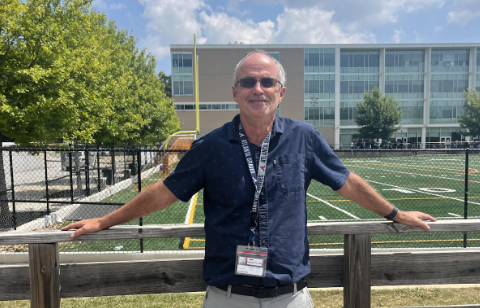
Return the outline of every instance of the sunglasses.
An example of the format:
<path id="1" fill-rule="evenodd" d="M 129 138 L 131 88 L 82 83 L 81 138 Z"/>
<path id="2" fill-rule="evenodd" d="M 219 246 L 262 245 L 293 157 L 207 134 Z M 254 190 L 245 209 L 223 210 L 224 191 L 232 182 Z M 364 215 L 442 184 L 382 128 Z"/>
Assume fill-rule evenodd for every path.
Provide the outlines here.
<path id="1" fill-rule="evenodd" d="M 277 82 L 282 86 L 283 86 L 281 82 L 276 79 L 268 77 L 265 77 L 257 79 L 252 77 L 247 77 L 239 80 L 235 83 L 235 86 L 239 83 L 242 88 L 252 88 L 256 85 L 257 81 L 259 81 L 262 88 L 271 88 L 276 86 Z"/>

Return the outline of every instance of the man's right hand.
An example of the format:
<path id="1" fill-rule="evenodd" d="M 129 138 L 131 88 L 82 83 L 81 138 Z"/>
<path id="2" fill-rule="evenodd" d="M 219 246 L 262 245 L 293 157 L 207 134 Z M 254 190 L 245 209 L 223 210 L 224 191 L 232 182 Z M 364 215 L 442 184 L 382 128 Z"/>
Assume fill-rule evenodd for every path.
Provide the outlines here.
<path id="1" fill-rule="evenodd" d="M 60 229 L 63 231 L 67 231 L 71 229 L 78 229 L 73 233 L 71 235 L 71 239 L 76 238 L 83 234 L 96 232 L 102 230 L 101 224 L 100 222 L 101 218 L 95 218 L 97 219 L 83 220 L 78 222 L 72 223 Z"/>

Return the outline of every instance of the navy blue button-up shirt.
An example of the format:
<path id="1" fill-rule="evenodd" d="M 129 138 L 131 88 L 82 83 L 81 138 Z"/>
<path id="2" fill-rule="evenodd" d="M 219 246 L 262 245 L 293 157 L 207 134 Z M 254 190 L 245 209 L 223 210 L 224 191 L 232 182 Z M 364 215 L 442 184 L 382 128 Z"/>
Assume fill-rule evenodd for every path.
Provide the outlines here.
<path id="1" fill-rule="evenodd" d="M 236 245 L 247 245 L 250 232 L 249 227 L 255 189 L 247 164 L 238 133 L 239 114 L 232 121 L 195 141 L 190 149 L 181 160 L 175 170 L 163 182 L 177 198 L 186 202 L 200 189 L 204 189 L 204 205 L 206 238 L 204 268 L 204 279 L 208 285 L 217 286 L 235 285 L 268 286 L 290 284 L 298 281 L 310 272 L 309 253 L 306 225 L 307 221 L 306 202 L 306 192 L 312 179 L 316 180 L 336 190 L 341 189 L 350 172 L 341 162 L 317 130 L 307 123 L 279 117 L 276 118 L 273 126 L 268 155 L 265 182 L 263 187 L 258 210 L 259 223 L 255 245 L 268 248 L 267 272 L 265 278 L 235 275 Z M 257 167 L 260 149 L 257 145 L 249 144 Z"/>

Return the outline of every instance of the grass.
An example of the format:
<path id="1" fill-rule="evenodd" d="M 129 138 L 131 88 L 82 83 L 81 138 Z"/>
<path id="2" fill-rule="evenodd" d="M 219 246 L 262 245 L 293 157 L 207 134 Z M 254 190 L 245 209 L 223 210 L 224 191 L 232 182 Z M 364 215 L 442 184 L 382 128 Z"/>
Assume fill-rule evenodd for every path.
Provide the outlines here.
<path id="1" fill-rule="evenodd" d="M 372 307 L 404 307 L 475 304 L 480 302 L 480 288 L 470 288 L 418 288 L 378 290 L 372 290 L 371 295 L 371 299 Z M 197 293 L 164 294 L 119 296 L 86 298 L 81 298 L 63 299 L 61 303 L 63 308 L 84 308 L 88 307 L 105 308 L 109 307 L 124 308 L 200 308 L 203 302 L 204 294 L 202 291 Z M 310 291 L 315 307 L 338 308 L 343 307 L 343 295 L 342 290 L 324 290 L 316 289 Z M 30 307 L 30 301 L 10 301 L 6 302 L 0 302 L 0 308 L 15 308 Z"/>
<path id="2" fill-rule="evenodd" d="M 343 162 L 349 169 L 362 177 L 389 201 L 402 210 L 419 210 L 430 214 L 438 219 L 460 219 L 464 217 L 465 199 L 465 155 L 430 155 L 428 156 L 357 158 L 343 158 Z M 307 218 L 309 222 L 376 220 L 384 219 L 344 198 L 329 188 L 313 180 L 307 193 Z M 377 248 L 416 248 L 439 247 L 458 248 L 463 247 L 463 233 L 423 233 L 419 234 L 380 234 L 372 236 L 372 247 Z M 182 224 L 186 222 L 204 223 L 203 204 L 203 189 L 198 194 L 192 217 L 186 217 L 191 203 L 178 201 L 169 207 L 142 218 L 144 224 Z M 113 251 L 120 246 L 122 251 L 140 251 L 140 240 L 120 240 L 116 241 L 66 243 L 60 247 L 60 251 Z M 468 218 L 480 218 L 480 155 L 471 155 L 469 165 Z M 188 239 L 170 239 L 145 239 L 144 243 L 144 251 L 188 249 L 204 249 L 204 240 L 200 238 Z M 343 236 L 329 235 L 331 236 L 309 236 L 310 249 L 320 249 L 343 248 Z M 113 195 L 102 201 L 120 202 L 126 203 L 138 194 L 138 186 L 134 185 Z M 480 247 L 480 232 L 467 233 L 468 247 Z M 163 178 L 164 174 L 156 173 L 149 178 L 141 181 L 143 189 Z M 139 225 L 139 220 L 133 220 L 127 225 Z"/>

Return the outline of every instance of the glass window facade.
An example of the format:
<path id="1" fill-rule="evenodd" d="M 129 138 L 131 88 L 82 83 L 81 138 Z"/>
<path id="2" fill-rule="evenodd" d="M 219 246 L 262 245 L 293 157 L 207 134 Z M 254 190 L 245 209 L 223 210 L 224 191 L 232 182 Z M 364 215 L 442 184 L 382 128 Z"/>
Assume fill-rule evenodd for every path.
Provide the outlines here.
<path id="1" fill-rule="evenodd" d="M 335 74 L 305 74 L 304 79 L 304 93 L 305 99 L 335 99 Z"/>
<path id="2" fill-rule="evenodd" d="M 356 111 L 357 113 L 356 101 L 348 101 L 346 102 L 341 102 L 340 105 L 340 125 L 344 126 L 349 125 L 356 125 L 355 119 Z"/>
<path id="3" fill-rule="evenodd" d="M 475 88 L 477 92 L 480 92 L 480 74 L 476 74 L 476 86 Z M 477 71 L 478 73 L 478 70 Z"/>
<path id="4" fill-rule="evenodd" d="M 378 75 L 342 75 L 340 78 L 340 99 L 363 99 L 364 92 L 370 91 L 376 87 L 379 88 L 379 79 Z"/>
<path id="5" fill-rule="evenodd" d="M 385 72 L 388 73 L 418 72 L 424 72 L 425 62 L 424 64 L 425 54 L 425 50 L 386 50 L 385 55 Z"/>
<path id="6" fill-rule="evenodd" d="M 399 105 L 401 106 L 403 114 L 402 117 L 401 124 L 422 124 L 423 122 L 424 108 L 424 104 L 423 100 L 420 100 L 416 101 L 399 101 Z"/>
<path id="7" fill-rule="evenodd" d="M 304 59 L 305 73 L 310 72 L 330 72 L 335 73 L 335 49 L 329 48 L 304 48 Z"/>
<path id="8" fill-rule="evenodd" d="M 305 108 L 305 122 L 306 122 L 315 126 L 333 126 L 335 118 L 335 101 L 324 101 L 313 100 L 304 102 Z"/>
<path id="9" fill-rule="evenodd" d="M 424 98 L 424 75 L 407 75 L 403 74 L 401 75 L 386 75 L 385 80 L 385 93 L 397 99 L 398 99 Z"/>
<path id="10" fill-rule="evenodd" d="M 476 72 L 480 72 L 480 47 L 477 47 L 476 60 Z"/>
<path id="11" fill-rule="evenodd" d="M 464 100 L 430 100 L 430 124 L 453 124 L 457 123 L 457 115 L 464 115 L 464 110 L 462 105 Z"/>
<path id="12" fill-rule="evenodd" d="M 469 49 L 431 49 L 431 68 L 432 72 L 468 72 L 469 64 Z"/>
<path id="13" fill-rule="evenodd" d="M 465 136 L 458 133 L 458 128 L 454 127 L 431 127 L 426 129 L 426 148 L 432 148 L 455 147 L 462 147 L 463 145 L 461 142 L 465 141 Z"/>
<path id="14" fill-rule="evenodd" d="M 432 74 L 430 84 L 430 98 L 464 98 L 463 92 L 467 89 L 468 85 L 468 74 Z"/>
<path id="15" fill-rule="evenodd" d="M 176 74 L 172 74 L 173 88 L 173 95 L 193 95 L 193 76 L 192 74 L 180 75 Z"/>
<path id="16" fill-rule="evenodd" d="M 379 51 L 373 50 L 364 50 L 362 51 L 341 51 L 340 59 L 341 73 L 379 73 Z"/>
<path id="17" fill-rule="evenodd" d="M 192 53 L 172 53 L 172 71 L 173 95 L 194 95 L 193 76 L 193 68 Z"/>
<path id="18" fill-rule="evenodd" d="M 280 59 L 279 52 L 268 52 L 268 56 L 269 55 L 278 61 L 280 61 Z"/>

